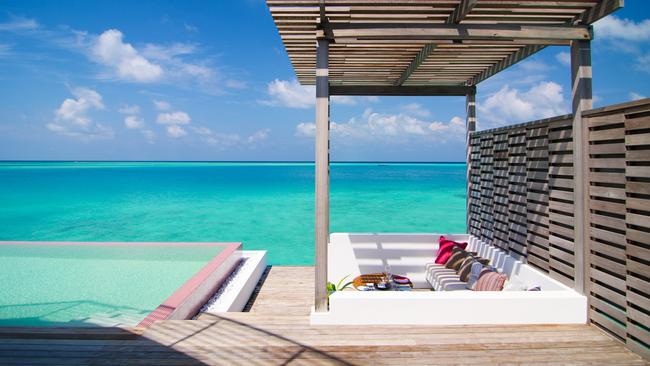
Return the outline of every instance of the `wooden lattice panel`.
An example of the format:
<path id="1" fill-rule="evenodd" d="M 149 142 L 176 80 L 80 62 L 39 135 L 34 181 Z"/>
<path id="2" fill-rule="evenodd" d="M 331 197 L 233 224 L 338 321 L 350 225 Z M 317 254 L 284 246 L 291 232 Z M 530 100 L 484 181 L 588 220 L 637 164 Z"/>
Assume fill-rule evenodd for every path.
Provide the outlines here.
<path id="1" fill-rule="evenodd" d="M 631 349 L 645 357 L 650 358 L 650 235 L 650 101 L 645 100 L 588 112 L 587 121 L 589 128 L 589 164 L 590 254 L 590 308 L 589 313 L 591 321 L 625 343 Z"/>
<path id="2" fill-rule="evenodd" d="M 494 203 L 493 209 L 494 231 L 494 240 L 493 244 L 497 247 L 504 249 L 508 249 L 509 235 L 508 188 L 509 184 L 508 173 L 508 135 L 505 130 L 504 132 L 493 133 L 494 141 L 493 151 L 494 157 L 493 167 L 494 171 L 493 177 L 494 189 L 493 195 Z"/>
<path id="3" fill-rule="evenodd" d="M 526 144 L 527 148 L 527 222 L 527 253 L 528 263 L 546 272 L 549 271 L 549 218 L 548 157 L 548 125 L 527 127 L 526 134 L 527 140 Z"/>
<path id="4" fill-rule="evenodd" d="M 473 135 L 470 140 L 470 167 L 469 204 L 469 225 L 468 232 L 472 235 L 479 237 L 481 236 L 481 230 L 480 209 L 481 205 L 480 172 L 480 159 L 481 155 L 480 136 Z"/>
<path id="5" fill-rule="evenodd" d="M 509 200 L 508 204 L 509 218 L 509 248 L 511 253 L 520 256 L 526 256 L 527 218 L 527 182 L 526 159 L 526 128 L 516 128 L 508 131 L 508 142 L 509 148 L 508 152 Z"/>
<path id="6" fill-rule="evenodd" d="M 646 105 L 643 110 L 625 115 L 626 179 L 626 255 L 626 263 L 627 273 L 626 280 L 627 290 L 626 294 L 627 304 L 627 346 L 650 359 L 650 286 L 649 282 L 650 278 L 650 106 Z"/>
<path id="7" fill-rule="evenodd" d="M 574 261 L 574 203 L 573 189 L 574 185 L 572 127 L 572 120 L 568 118 L 550 122 L 548 129 L 549 163 L 548 179 L 549 183 L 549 272 L 552 277 L 568 285 L 573 287 L 574 275 L 573 265 Z"/>
<path id="8" fill-rule="evenodd" d="M 480 182 L 481 197 L 480 202 L 480 214 L 481 236 L 487 244 L 491 244 L 494 236 L 493 228 L 494 222 L 494 213 L 493 211 L 494 201 L 493 160 L 494 162 L 493 143 L 494 143 L 492 134 L 481 135 Z"/>

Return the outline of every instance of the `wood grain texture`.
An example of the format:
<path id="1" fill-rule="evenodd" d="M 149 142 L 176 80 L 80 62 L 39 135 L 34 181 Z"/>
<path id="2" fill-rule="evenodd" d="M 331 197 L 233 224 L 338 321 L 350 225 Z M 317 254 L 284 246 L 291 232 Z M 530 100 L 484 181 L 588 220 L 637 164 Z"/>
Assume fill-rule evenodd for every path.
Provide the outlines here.
<path id="1" fill-rule="evenodd" d="M 609 0 L 543 1 L 435 0 L 406 1 L 375 0 L 266 0 L 267 4 L 298 79 L 304 85 L 315 85 L 315 43 L 318 36 L 332 37 L 330 82 L 334 85 L 473 85 L 534 54 L 549 44 L 568 44 L 570 39 L 591 37 L 585 26 L 617 9 Z M 422 27 L 421 31 L 414 31 L 415 27 Z"/>
<path id="2" fill-rule="evenodd" d="M 124 329 L 108 328 L 90 329 L 68 328 L 0 328 L 0 364 L 5 365 L 301 365 L 418 365 L 553 364 L 572 364 L 645 365 L 644 361 L 595 327 L 587 325 L 463 326 L 309 326 L 308 312 L 313 300 L 313 267 L 281 267 L 273 266 L 250 312 L 202 315 L 196 320 L 159 321 L 146 329 Z"/>

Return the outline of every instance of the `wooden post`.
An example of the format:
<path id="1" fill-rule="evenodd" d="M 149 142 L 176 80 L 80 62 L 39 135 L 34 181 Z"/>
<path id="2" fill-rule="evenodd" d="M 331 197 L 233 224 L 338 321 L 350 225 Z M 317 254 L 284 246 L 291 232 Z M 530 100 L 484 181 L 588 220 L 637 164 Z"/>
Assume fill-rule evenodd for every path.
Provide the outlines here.
<path id="1" fill-rule="evenodd" d="M 470 209 L 471 205 L 471 156 L 471 133 L 476 130 L 476 103 L 475 99 L 476 95 L 476 90 L 474 89 L 466 95 L 466 141 L 467 145 L 466 154 L 466 191 L 466 222 L 467 232 L 470 233 L 471 211 Z"/>
<path id="2" fill-rule="evenodd" d="M 315 312 L 328 312 L 327 279 L 328 263 L 327 258 L 329 235 L 329 131 L 330 125 L 328 64 L 329 52 L 329 39 L 317 39 L 316 81 L 316 111 L 315 174 L 316 179 L 315 194 L 316 199 L 315 206 Z"/>
<path id="3" fill-rule="evenodd" d="M 590 40 L 580 40 L 571 42 L 572 105 L 573 117 L 573 154 L 574 176 L 574 217 L 575 221 L 574 230 L 574 252 L 575 290 L 585 295 L 589 295 L 590 271 L 590 237 L 589 230 L 590 226 L 588 164 L 589 153 L 588 126 L 583 122 L 582 115 L 583 111 L 592 109 L 592 82 L 591 51 Z"/>

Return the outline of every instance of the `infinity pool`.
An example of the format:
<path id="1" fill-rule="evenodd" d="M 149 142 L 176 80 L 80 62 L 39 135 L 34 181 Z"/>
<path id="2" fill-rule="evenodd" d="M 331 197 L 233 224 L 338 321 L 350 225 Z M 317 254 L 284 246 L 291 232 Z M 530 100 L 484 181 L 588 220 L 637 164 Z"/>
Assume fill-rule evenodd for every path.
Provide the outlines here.
<path id="1" fill-rule="evenodd" d="M 228 246 L 220 245 L 137 243 L 64 243 L 52 244 L 0 243 L 0 326 L 135 326 L 192 278 L 217 257 Z"/>

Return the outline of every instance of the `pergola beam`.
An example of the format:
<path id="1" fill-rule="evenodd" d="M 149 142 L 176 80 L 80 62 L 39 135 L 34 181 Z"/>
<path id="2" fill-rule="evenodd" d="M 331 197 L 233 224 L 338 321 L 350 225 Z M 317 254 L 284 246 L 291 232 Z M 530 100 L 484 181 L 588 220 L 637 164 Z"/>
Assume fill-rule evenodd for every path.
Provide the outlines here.
<path id="1" fill-rule="evenodd" d="M 331 31 L 331 35 L 337 43 L 345 43 L 345 39 L 377 39 L 388 40 L 392 39 L 399 40 L 464 40 L 517 40 L 523 43 L 527 40 L 543 40 L 550 43 L 557 42 L 563 44 L 567 41 L 578 40 L 589 40 L 593 37 L 591 30 L 588 26 L 582 25 L 488 24 L 437 24 L 387 23 L 381 24 L 369 23 L 330 23 L 325 25 L 325 29 L 317 31 L 317 36 L 324 37 Z"/>
<path id="2" fill-rule="evenodd" d="M 331 85 L 329 90 L 331 95 L 364 96 L 464 96 L 471 93 L 475 93 L 475 87 L 471 86 L 457 85 L 438 85 L 416 86 L 409 86 L 357 85 Z"/>
<path id="3" fill-rule="evenodd" d="M 624 5 L 624 0 L 602 0 L 590 9 L 581 14 L 576 20 L 578 22 L 582 24 L 591 24 L 604 17 L 623 7 Z"/>
<path id="4" fill-rule="evenodd" d="M 447 23 L 453 24 L 457 24 L 461 22 L 464 17 L 471 12 L 471 10 L 475 7 L 479 0 L 461 0 L 460 4 L 457 6 L 447 20 Z"/>

